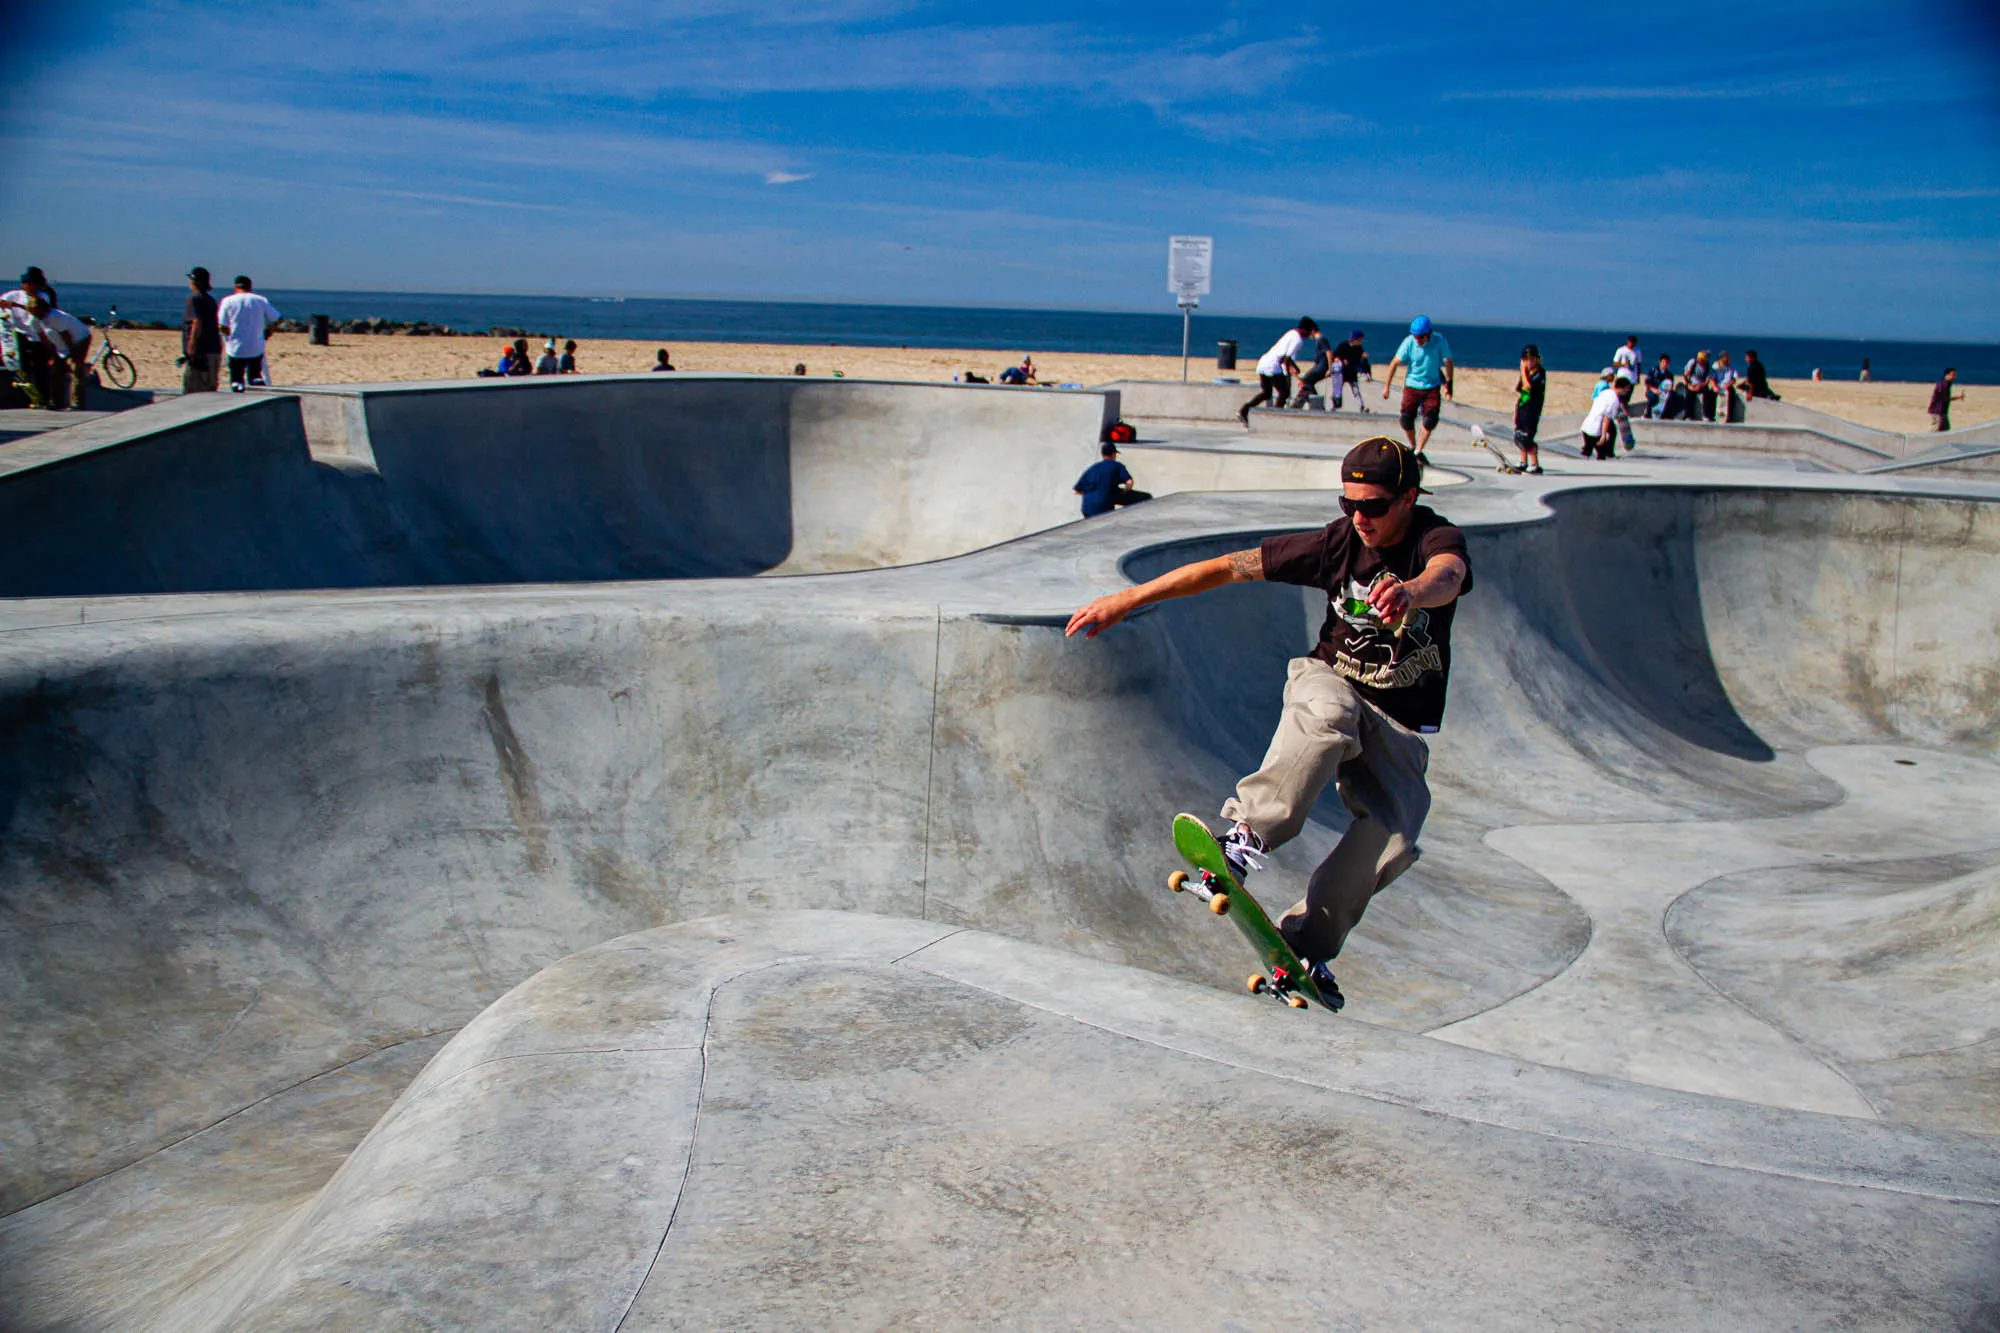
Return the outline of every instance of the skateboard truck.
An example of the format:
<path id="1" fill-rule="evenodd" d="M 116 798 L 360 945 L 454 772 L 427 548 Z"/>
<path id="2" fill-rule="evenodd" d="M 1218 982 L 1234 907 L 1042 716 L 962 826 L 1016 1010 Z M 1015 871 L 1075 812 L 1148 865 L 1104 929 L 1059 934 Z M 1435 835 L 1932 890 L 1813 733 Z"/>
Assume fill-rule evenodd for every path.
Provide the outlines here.
<path id="1" fill-rule="evenodd" d="M 1198 877 L 1192 877 L 1185 871 L 1175 871 L 1169 876 L 1168 887 L 1175 892 L 1190 892 L 1200 901 L 1205 902 L 1213 913 L 1224 916 L 1229 910 L 1229 897 L 1212 872 L 1204 869 L 1199 872 Z"/>
<path id="2" fill-rule="evenodd" d="M 1295 1009 L 1307 1008 L 1307 1000 L 1299 991 L 1288 970 L 1280 965 L 1272 968 L 1272 975 L 1268 978 L 1262 973 L 1253 974 L 1246 980 L 1246 988 L 1253 994 L 1267 994 Z"/>

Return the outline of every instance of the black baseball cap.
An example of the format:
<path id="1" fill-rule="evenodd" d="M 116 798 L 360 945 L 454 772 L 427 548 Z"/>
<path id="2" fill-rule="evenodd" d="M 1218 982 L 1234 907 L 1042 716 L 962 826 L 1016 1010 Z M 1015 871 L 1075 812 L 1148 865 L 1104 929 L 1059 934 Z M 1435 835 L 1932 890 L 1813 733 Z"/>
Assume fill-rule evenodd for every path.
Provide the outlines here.
<path id="1" fill-rule="evenodd" d="M 1422 465 L 1413 451 L 1400 442 L 1379 436 L 1360 442 L 1345 456 L 1341 468 L 1342 480 L 1385 486 L 1395 495 L 1413 489 L 1426 493 L 1420 485 Z"/>
<path id="2" fill-rule="evenodd" d="M 1521 353 L 1522 357 L 1534 356 L 1539 357 L 1539 349 L 1536 344 L 1530 343 L 1523 346 Z"/>
<path id="3" fill-rule="evenodd" d="M 190 279 L 206 285 L 210 282 L 211 276 L 208 270 L 202 266 L 194 266 L 185 275 Z"/>

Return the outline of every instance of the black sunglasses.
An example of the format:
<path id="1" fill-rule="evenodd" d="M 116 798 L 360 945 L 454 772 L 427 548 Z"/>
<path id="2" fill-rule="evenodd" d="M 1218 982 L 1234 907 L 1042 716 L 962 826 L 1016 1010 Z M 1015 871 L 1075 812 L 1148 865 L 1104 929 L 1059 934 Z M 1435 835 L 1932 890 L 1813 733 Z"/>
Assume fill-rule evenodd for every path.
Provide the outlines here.
<path id="1" fill-rule="evenodd" d="M 1385 517 L 1401 497 L 1379 497 L 1362 500 L 1355 500 L 1342 495 L 1338 502 L 1340 508 L 1345 515 L 1352 517 L 1358 514 L 1373 519 Z"/>

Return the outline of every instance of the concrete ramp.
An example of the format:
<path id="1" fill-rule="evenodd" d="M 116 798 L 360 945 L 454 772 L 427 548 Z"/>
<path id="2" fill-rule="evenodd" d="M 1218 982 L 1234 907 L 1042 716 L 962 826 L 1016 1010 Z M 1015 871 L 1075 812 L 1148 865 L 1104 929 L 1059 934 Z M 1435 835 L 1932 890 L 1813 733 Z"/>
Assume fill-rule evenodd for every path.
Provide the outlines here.
<path id="1" fill-rule="evenodd" d="M 1478 586 L 1462 607 L 1423 860 L 1379 898 L 1339 964 L 1348 1013 L 1303 1015 L 1243 996 L 1237 936 L 1164 886 L 1172 812 L 1210 812 L 1265 746 L 1284 673 L 1323 610 L 1298 590 L 1250 584 L 1155 609 L 1090 642 L 1061 637 L 1069 609 L 1121 580 L 1325 521 L 1328 493 L 1193 493 L 929 563 L 819 576 L 36 602 L 0 636 L 0 1270 L 7 1327 L 618 1326 L 1092 1322 L 1213 1326 L 1307 1315 L 1321 1322 L 1690 1327 L 1975 1327 L 2000 1298 L 1991 1263 L 2000 1192 L 1993 872 L 2000 862 L 1999 508 L 1972 487 L 1688 470 L 1528 481 L 1480 476 L 1433 501 L 1469 529 Z M 763 419 L 804 476 L 798 440 L 854 449 L 874 385 Z M 1255 885 L 1267 905 L 1287 904 L 1349 818 L 1333 795 Z M 903 522 L 954 512 L 912 419 Z M 834 552 L 862 552 L 869 524 L 791 519 Z M 300 422 L 288 396 L 225 411 Z M 999 400 L 939 394 L 960 426 Z M 1065 420 L 1094 398 L 1018 396 Z"/>

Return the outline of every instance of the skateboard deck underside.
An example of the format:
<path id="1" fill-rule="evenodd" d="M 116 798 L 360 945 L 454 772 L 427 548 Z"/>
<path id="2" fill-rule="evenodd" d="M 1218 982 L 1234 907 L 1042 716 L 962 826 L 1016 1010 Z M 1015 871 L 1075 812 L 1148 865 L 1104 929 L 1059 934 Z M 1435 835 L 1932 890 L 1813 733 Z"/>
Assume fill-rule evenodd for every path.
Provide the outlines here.
<path id="1" fill-rule="evenodd" d="M 1301 960 L 1286 942 L 1256 899 L 1237 881 L 1215 836 L 1199 818 L 1183 813 L 1174 820 L 1174 839 L 1177 850 L 1195 871 L 1208 871 L 1215 879 L 1218 888 L 1229 895 L 1229 909 L 1226 915 L 1256 954 L 1267 974 L 1275 979 L 1282 976 L 1306 998 L 1325 1007 Z"/>

